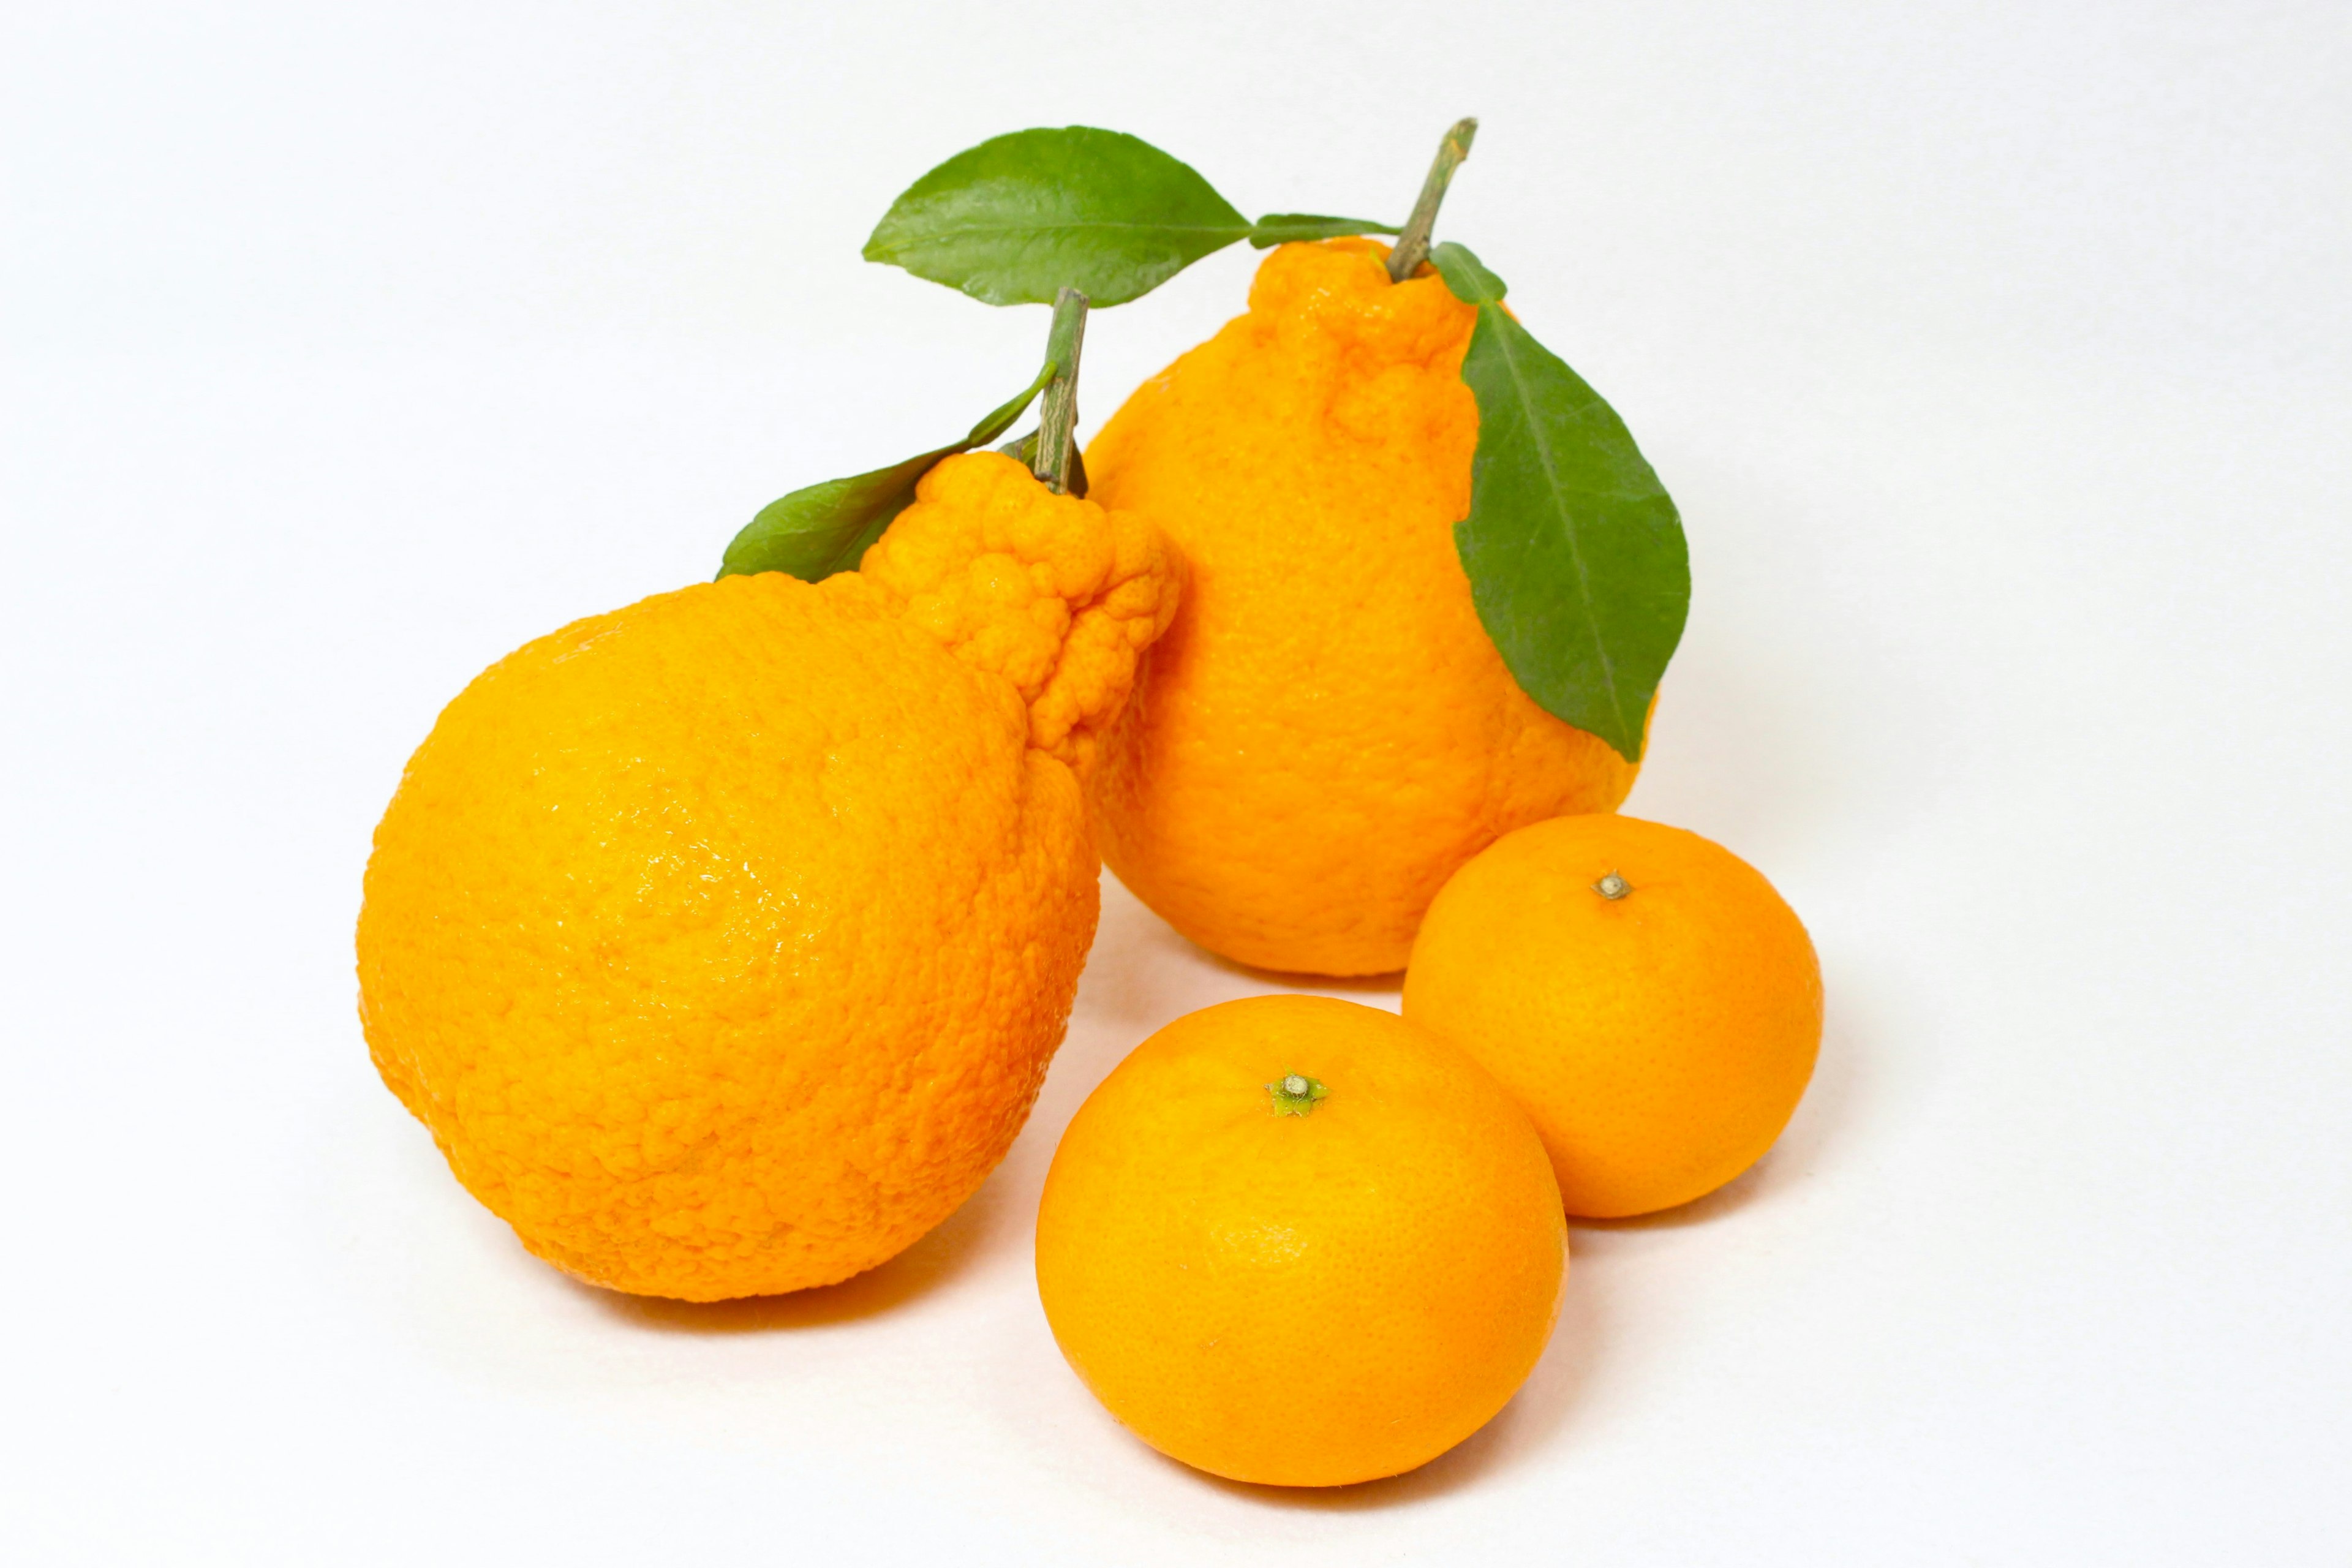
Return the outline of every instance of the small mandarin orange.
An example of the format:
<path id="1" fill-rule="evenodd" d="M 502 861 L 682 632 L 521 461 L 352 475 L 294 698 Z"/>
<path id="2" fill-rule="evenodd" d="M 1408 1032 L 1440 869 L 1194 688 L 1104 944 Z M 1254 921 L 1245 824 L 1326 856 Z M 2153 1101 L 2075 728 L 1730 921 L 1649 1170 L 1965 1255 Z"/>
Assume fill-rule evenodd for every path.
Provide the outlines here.
<path id="1" fill-rule="evenodd" d="M 1685 1204 L 1732 1180 L 1761 1157 L 1785 1127 L 1810 1079 L 1822 1034 L 1822 992 L 1816 954 L 1800 920 L 1760 873 L 1721 847 L 1685 830 L 1613 814 L 1557 817 L 1507 835 L 1461 868 L 1436 898 L 1416 940 L 1403 990 L 1403 1016 L 1475 1057 L 1530 1114 L 1550 1153 L 1569 1214 L 1590 1217 L 1628 1216 Z"/>
<path id="2" fill-rule="evenodd" d="M 1295 1486 L 1336 1486 L 1408 1471 L 1452 1447 L 1497 1414 L 1537 1363 L 1559 1307 L 1567 1261 L 1567 1234 L 1548 1157 L 1523 1112 L 1468 1058 L 1391 1013 L 1334 999 L 1285 995 L 1231 1002 L 1183 1016 L 1144 1042 L 1093 1092 L 1065 1132 L 1045 1183 L 1035 1244 L 1039 1291 L 1055 1339 L 1075 1370 L 1114 1415 L 1151 1446 L 1193 1467 L 1240 1481 Z"/>

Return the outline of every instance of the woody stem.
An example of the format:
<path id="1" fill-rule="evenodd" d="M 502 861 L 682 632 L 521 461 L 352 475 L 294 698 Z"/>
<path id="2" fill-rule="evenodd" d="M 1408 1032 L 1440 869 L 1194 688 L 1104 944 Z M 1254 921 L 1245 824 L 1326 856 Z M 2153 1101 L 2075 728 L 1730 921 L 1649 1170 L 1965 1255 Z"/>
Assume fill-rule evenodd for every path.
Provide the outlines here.
<path id="1" fill-rule="evenodd" d="M 1409 218 L 1391 250 L 1387 264 L 1391 282 L 1401 282 L 1412 277 L 1426 258 L 1435 218 L 1454 174 L 1468 155 L 1479 124 L 1475 117 L 1459 120 L 1446 133 Z"/>
<path id="2" fill-rule="evenodd" d="M 1066 492 L 1077 411 L 1076 384 L 1088 300 L 1086 295 L 1066 285 L 1057 292 L 1046 354 L 1055 370 L 1044 393 L 1033 468 L 1035 477 L 1055 493 Z"/>

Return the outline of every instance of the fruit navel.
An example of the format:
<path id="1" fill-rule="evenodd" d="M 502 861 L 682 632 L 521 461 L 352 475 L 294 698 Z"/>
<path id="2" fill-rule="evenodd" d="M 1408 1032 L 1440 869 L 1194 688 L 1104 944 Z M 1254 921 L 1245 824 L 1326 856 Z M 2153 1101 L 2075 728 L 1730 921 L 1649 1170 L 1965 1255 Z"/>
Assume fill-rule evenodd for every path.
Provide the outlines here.
<path id="1" fill-rule="evenodd" d="M 1312 1112 L 1315 1103 L 1328 1097 L 1328 1088 L 1320 1081 L 1300 1074 L 1293 1073 L 1265 1086 L 1276 1115 L 1305 1116 Z"/>

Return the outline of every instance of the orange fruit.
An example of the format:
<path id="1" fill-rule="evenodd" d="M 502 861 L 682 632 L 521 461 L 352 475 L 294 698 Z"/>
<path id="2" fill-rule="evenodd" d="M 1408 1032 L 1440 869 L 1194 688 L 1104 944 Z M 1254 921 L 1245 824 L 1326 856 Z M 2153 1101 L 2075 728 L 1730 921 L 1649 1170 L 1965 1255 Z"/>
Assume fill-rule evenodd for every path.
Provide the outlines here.
<path id="1" fill-rule="evenodd" d="M 357 935 L 362 1020 L 381 1076 L 434 1135 L 459 1180 L 541 1257 L 586 1280 L 626 1291 L 703 1300 L 825 1285 L 882 1262 L 949 1215 L 996 1164 L 1023 1122 L 1064 1026 L 1097 914 L 1097 871 L 1077 776 L 1130 681 L 1135 657 L 1171 614 L 1174 576 L 1162 540 L 1143 521 L 1047 491 L 1008 458 L 982 453 L 940 463 L 856 572 L 814 585 L 780 574 L 727 577 L 578 622 L 494 664 L 448 706 L 410 763 L 375 836 Z"/>
<path id="2" fill-rule="evenodd" d="M 1468 511 L 1479 413 L 1459 371 L 1475 318 L 1433 273 L 1391 284 L 1376 242 L 1346 239 L 1278 247 L 1260 267 L 1244 314 L 1138 389 L 1086 450 L 1094 500 L 1149 514 L 1183 550 L 1192 576 L 1174 626 L 1149 658 L 1092 789 L 1106 862 L 1139 898 L 1194 942 L 1230 959 L 1273 969 L 1350 976 L 1402 969 L 1426 905 L 1456 868 L 1505 832 L 1561 813 L 1612 810 L 1637 773 L 1603 742 L 1549 715 L 1519 689 L 1478 619 L 1453 531 Z"/>
<path id="3" fill-rule="evenodd" d="M 1060 1348 L 1088 1387 L 1120 1421 L 1161 1452 L 1217 1476 L 1267 1484 L 1328 1487 L 1396 1474 L 1424 1463 L 1470 1435 L 1500 1410 L 1536 1364 L 1559 1310 L 1567 1260 L 1567 1235 L 1549 1164 L 1524 1114 L 1469 1060 L 1391 1013 L 1325 997 L 1265 996 L 1214 1005 L 1175 1021 L 1141 1044 L 1095 1090 L 1066 1131 L 1047 1176 L 1037 1225 L 1039 1295 Z"/>
<path id="4" fill-rule="evenodd" d="M 1475 1057 L 1528 1110 L 1550 1153 L 1568 1213 L 1594 1218 L 1637 1215 L 1686 1203 L 1732 1180 L 1769 1150 L 1794 1111 L 1813 1068 L 1822 1027 L 1822 990 L 1816 955 L 1801 921 L 1762 875 L 1726 849 L 1693 833 L 1633 817 L 1598 815 L 1558 818 L 1511 833 L 1465 865 L 1437 897 L 1422 928 L 1403 984 L 1403 1016 Z"/>

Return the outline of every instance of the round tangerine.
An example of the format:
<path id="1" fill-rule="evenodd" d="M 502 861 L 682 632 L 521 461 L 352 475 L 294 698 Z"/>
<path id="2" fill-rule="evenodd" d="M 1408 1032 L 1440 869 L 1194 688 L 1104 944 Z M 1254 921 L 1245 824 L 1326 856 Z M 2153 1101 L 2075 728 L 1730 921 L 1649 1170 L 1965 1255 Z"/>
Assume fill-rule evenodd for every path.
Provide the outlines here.
<path id="1" fill-rule="evenodd" d="M 1444 1452 L 1496 1415 L 1536 1365 L 1559 1308 L 1568 1258 L 1566 1230 L 1549 1162 L 1526 1117 L 1475 1063 L 1391 1013 L 1335 999 L 1286 995 L 1234 1001 L 1185 1016 L 1146 1040 L 1093 1092 L 1065 1133 L 1047 1177 L 1037 1225 L 1038 1290 L 1058 1344 L 1082 1380 L 1121 1422 L 1161 1452 L 1211 1473 L 1254 1483 L 1331 1487 L 1403 1472 Z"/>
<path id="2" fill-rule="evenodd" d="M 1606 813 L 1558 818 L 1507 835 L 1461 868 L 1436 898 L 1418 936 L 1403 987 L 1403 1015 L 1475 1057 L 1528 1111 L 1549 1151 L 1569 1214 L 1591 1217 L 1622 1217 L 1681 1205 L 1728 1183 L 1763 1155 L 1788 1122 L 1811 1076 L 1822 1028 L 1822 994 L 1818 959 L 1801 921 L 1762 875 L 1730 852 L 1693 832 Z"/>

